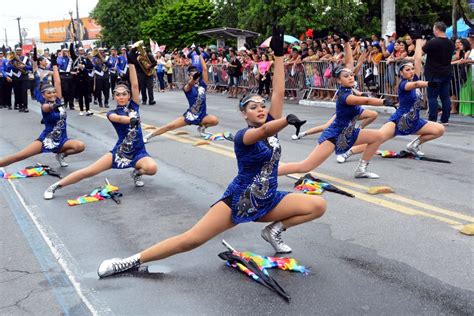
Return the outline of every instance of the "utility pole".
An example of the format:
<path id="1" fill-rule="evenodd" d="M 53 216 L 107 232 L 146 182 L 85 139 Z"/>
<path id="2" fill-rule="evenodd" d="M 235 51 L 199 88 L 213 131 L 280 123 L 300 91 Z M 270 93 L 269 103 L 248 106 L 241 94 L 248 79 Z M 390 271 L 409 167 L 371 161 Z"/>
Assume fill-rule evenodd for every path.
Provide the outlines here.
<path id="1" fill-rule="evenodd" d="M 452 38 L 457 38 L 457 21 L 459 14 L 458 15 L 458 10 L 457 1 L 453 0 L 452 3 Z"/>
<path id="2" fill-rule="evenodd" d="M 381 10 L 382 30 L 381 36 L 383 37 L 387 34 L 391 34 L 396 31 L 396 9 L 395 0 L 381 0 Z"/>
<path id="3" fill-rule="evenodd" d="M 22 39 L 21 30 L 20 23 L 21 17 L 20 17 L 16 18 L 16 19 L 18 23 L 18 29 L 19 33 L 20 45 L 24 44 L 23 43 Z"/>
<path id="4" fill-rule="evenodd" d="M 4 28 L 5 40 L 7 48 L 8 47 L 8 43 L 7 32 L 6 28 Z"/>

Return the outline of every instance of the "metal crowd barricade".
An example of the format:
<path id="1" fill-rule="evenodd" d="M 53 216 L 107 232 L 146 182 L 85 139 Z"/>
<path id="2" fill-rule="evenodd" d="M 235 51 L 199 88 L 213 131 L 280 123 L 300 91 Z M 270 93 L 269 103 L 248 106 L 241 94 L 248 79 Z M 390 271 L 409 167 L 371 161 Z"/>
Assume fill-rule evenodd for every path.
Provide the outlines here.
<path id="1" fill-rule="evenodd" d="M 173 83 L 184 85 L 187 77 L 186 76 L 186 67 L 184 66 L 173 66 Z"/>
<path id="2" fill-rule="evenodd" d="M 259 86 L 256 76 L 256 74 L 254 74 L 253 69 L 245 68 L 244 68 L 240 79 L 239 88 L 241 89 L 241 93 L 257 93 L 258 89 L 258 84 Z"/>
<path id="3" fill-rule="evenodd" d="M 330 98 L 337 89 L 337 85 L 336 81 L 332 76 L 333 63 L 328 61 L 307 61 L 299 64 L 285 65 L 285 87 L 286 95 L 291 98 L 295 98 L 302 92 L 301 99 L 310 99 L 315 93 L 320 97 L 327 95 L 326 99 Z M 383 61 L 378 64 L 368 63 L 364 63 L 360 69 L 355 75 L 358 90 L 368 92 L 368 86 L 364 79 L 367 72 L 372 72 L 377 88 L 377 95 L 385 97 L 397 97 L 400 78 L 397 63 L 390 63 Z M 473 66 L 465 64 L 453 64 L 453 76 L 451 82 L 451 94 L 453 102 L 465 102 L 473 104 L 472 95 L 470 99 L 464 99 L 460 100 L 461 94 L 466 98 L 462 92 L 470 84 L 472 89 L 473 82 L 471 73 Z M 208 65 L 209 83 L 210 91 L 220 91 L 228 87 L 229 77 L 227 73 L 227 68 L 225 64 L 219 64 L 215 65 Z M 252 68 L 245 68 L 241 77 L 239 87 L 242 93 L 256 93 L 258 90 L 258 80 Z M 179 84 L 183 84 L 187 81 L 186 71 L 186 67 L 180 66 L 173 66 L 173 81 Z M 424 79 L 423 72 L 420 79 Z"/>

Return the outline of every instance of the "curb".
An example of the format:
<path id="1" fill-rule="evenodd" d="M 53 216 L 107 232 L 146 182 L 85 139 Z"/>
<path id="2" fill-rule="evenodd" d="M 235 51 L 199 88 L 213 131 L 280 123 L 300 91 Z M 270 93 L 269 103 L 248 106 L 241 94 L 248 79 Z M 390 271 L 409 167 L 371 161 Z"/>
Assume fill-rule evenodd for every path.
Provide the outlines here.
<path id="1" fill-rule="evenodd" d="M 335 109 L 337 107 L 336 106 L 335 102 L 325 101 L 324 101 L 299 100 L 298 104 L 306 106 L 316 107 L 329 108 Z M 379 113 L 388 114 L 392 114 L 396 111 L 395 108 L 391 107 L 381 106 L 376 106 L 364 105 L 363 108 L 375 111 Z"/>

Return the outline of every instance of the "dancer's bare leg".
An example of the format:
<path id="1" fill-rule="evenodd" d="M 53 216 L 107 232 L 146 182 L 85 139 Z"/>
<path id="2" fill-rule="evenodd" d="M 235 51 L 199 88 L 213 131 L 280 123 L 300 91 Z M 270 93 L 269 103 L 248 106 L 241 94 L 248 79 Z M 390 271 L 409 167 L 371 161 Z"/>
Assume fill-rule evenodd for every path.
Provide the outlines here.
<path id="1" fill-rule="evenodd" d="M 222 201 L 216 204 L 189 230 L 179 235 L 167 239 L 156 244 L 140 253 L 140 262 L 143 263 L 163 259 L 176 254 L 192 250 L 198 247 L 219 234 L 235 226 L 231 220 L 231 209 Z"/>
<path id="2" fill-rule="evenodd" d="M 379 114 L 375 111 L 371 110 L 364 110 L 359 117 L 359 120 L 363 120 L 362 121 L 360 125 L 360 128 L 363 129 L 377 119 L 378 115 Z"/>
<path id="3" fill-rule="evenodd" d="M 21 161 L 28 158 L 42 153 L 42 144 L 40 141 L 36 140 L 35 141 L 20 151 L 14 154 L 1 159 L 0 160 L 0 167 L 4 167 L 16 162 Z"/>
<path id="4" fill-rule="evenodd" d="M 299 162 L 289 163 L 283 164 L 285 165 L 280 164 L 278 171 L 279 176 L 285 175 L 293 173 L 302 173 L 311 171 L 315 168 L 322 164 L 334 151 L 335 145 L 328 140 L 326 140 L 315 148 L 305 160 Z"/>
<path id="5" fill-rule="evenodd" d="M 57 183 L 62 187 L 76 183 L 84 179 L 92 177 L 102 172 L 111 168 L 112 166 L 112 153 L 107 153 L 91 165 L 85 168 L 76 171 L 70 174 Z"/>
<path id="6" fill-rule="evenodd" d="M 441 124 L 434 122 L 429 122 L 423 126 L 416 134 L 421 135 L 420 140 L 420 144 L 424 143 L 431 140 L 441 137 L 443 135 L 445 131 L 445 127 Z"/>
<path id="7" fill-rule="evenodd" d="M 163 126 L 158 128 L 158 129 L 151 133 L 150 138 L 156 136 L 160 135 L 169 131 L 177 129 L 185 126 L 188 125 L 185 120 L 184 117 L 179 117 L 173 121 Z"/>
<path id="8" fill-rule="evenodd" d="M 66 156 L 67 156 L 79 153 L 85 150 L 85 145 L 83 142 L 76 140 L 69 140 L 65 142 L 60 151 L 60 153 L 62 153 Z"/>
<path id="9" fill-rule="evenodd" d="M 322 216 L 326 209 L 326 201 L 320 197 L 302 194 L 290 193 L 284 197 L 280 203 L 271 211 L 258 220 L 261 222 L 274 222 L 281 221 L 285 229 L 313 220 Z"/>
<path id="10" fill-rule="evenodd" d="M 362 159 L 367 162 L 371 159 L 383 141 L 382 133 L 378 130 L 361 130 L 355 143 L 355 145 L 365 144 L 367 145 L 363 152 Z"/>
<path id="11" fill-rule="evenodd" d="M 142 175 L 152 175 L 156 174 L 157 170 L 157 165 L 155 161 L 150 157 L 145 157 L 138 160 L 138 161 L 135 166 L 135 169 L 138 170 L 139 174 Z"/>
<path id="12" fill-rule="evenodd" d="M 383 143 L 392 138 L 395 136 L 395 123 L 391 122 L 386 122 L 379 130 L 382 134 L 383 139 L 382 142 Z M 353 154 L 356 154 L 364 152 L 364 151 L 367 146 L 367 144 L 361 144 L 363 145 L 352 146 L 351 150 Z"/>
<path id="13" fill-rule="evenodd" d="M 213 115 L 209 115 L 205 116 L 200 125 L 201 126 L 205 127 L 205 128 L 218 125 L 219 121 L 217 117 Z"/>

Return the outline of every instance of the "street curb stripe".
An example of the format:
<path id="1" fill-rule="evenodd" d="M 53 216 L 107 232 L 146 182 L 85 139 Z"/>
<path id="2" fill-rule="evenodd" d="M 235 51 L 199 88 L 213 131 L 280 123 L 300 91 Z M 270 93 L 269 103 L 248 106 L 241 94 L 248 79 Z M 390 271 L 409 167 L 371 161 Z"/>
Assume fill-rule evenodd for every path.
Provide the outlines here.
<path id="1" fill-rule="evenodd" d="M 77 270 L 72 268 L 71 269 L 70 260 L 66 257 L 71 257 L 64 245 L 52 230 L 48 228 L 39 221 L 37 217 L 29 207 L 11 179 L 7 179 L 8 182 L 39 233 L 47 245 L 50 251 L 60 266 L 71 283 L 75 291 L 81 300 L 93 315 L 102 315 L 111 313 L 110 308 L 104 307 L 98 310 L 84 294 L 80 282 L 78 282 L 72 270 Z M 95 305 L 102 305 L 94 297 Z M 4 168 L 0 168 L 4 172 Z"/>

